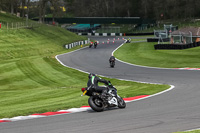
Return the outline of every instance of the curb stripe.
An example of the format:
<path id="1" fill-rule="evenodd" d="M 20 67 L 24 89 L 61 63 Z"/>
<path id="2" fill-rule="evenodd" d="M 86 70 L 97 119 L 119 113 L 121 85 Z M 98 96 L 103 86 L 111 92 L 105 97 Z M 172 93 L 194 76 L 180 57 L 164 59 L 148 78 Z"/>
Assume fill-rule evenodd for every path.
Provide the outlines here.
<path id="1" fill-rule="evenodd" d="M 67 112 L 63 111 L 64 112 L 49 112 L 38 114 L 39 113 L 33 114 L 31 115 L 41 115 L 48 116 L 61 114 L 72 113 L 70 112 L 69 112 L 65 111 Z"/>
<path id="2" fill-rule="evenodd" d="M 83 106 L 80 108 L 87 108 L 91 106 L 89 106 Z"/>
<path id="3" fill-rule="evenodd" d="M 10 122 L 12 121 L 6 120 L 0 120 L 0 123 L 6 122 Z"/>
<path id="4" fill-rule="evenodd" d="M 66 110 L 62 110 L 54 112 L 38 113 L 26 116 L 19 116 L 11 118 L 8 118 L 0 119 L 0 123 L 2 123 L 16 121 L 30 119 L 44 117 L 53 116 L 57 115 L 68 114 L 80 112 L 84 112 L 90 110 L 92 110 L 90 106 L 86 105 L 87 106 L 82 106 L 79 108 L 73 108 Z M 144 97 L 148 97 L 151 95 L 140 95 L 142 96 L 137 96 L 133 97 L 123 98 L 126 103 L 129 102 L 135 101 L 141 99 L 146 98 Z"/>
<path id="5" fill-rule="evenodd" d="M 175 68 L 173 69 L 184 70 L 200 70 L 200 68 Z"/>
<path id="6" fill-rule="evenodd" d="M 150 96 L 148 95 L 140 95 L 142 96 L 131 97 L 127 98 L 123 98 L 124 101 L 131 101 L 142 98 Z"/>

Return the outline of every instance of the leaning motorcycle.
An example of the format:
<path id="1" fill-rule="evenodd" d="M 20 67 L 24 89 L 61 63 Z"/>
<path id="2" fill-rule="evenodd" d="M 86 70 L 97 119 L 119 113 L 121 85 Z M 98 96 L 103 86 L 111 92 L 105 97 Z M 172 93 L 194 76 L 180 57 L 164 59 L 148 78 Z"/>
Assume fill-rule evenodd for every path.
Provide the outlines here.
<path id="1" fill-rule="evenodd" d="M 126 40 L 126 43 L 131 43 L 131 39 L 130 38 Z"/>
<path id="2" fill-rule="evenodd" d="M 109 85 L 106 87 L 108 87 L 108 91 L 105 97 L 105 98 L 102 99 L 101 94 L 102 93 L 95 92 L 93 87 L 90 87 L 82 88 L 82 92 L 83 92 L 82 96 L 86 95 L 89 96 L 88 103 L 91 108 L 95 111 L 99 112 L 104 111 L 105 108 L 115 107 L 124 108 L 126 107 L 126 103 L 125 102 L 117 93 L 117 89 L 109 82 Z"/>

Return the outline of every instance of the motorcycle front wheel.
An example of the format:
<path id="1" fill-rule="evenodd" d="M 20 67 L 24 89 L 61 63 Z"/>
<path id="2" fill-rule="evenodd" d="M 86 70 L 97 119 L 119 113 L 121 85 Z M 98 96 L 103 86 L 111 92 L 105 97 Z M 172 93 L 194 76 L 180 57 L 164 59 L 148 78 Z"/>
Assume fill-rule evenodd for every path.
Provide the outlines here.
<path id="1" fill-rule="evenodd" d="M 92 96 L 88 99 L 88 102 L 91 108 L 95 111 L 100 112 L 104 110 L 104 107 L 103 102 L 100 98 Z"/>
<path id="2" fill-rule="evenodd" d="M 114 68 L 114 63 L 111 62 L 110 65 L 110 67 Z"/>
<path id="3" fill-rule="evenodd" d="M 126 106 L 126 104 L 124 100 L 122 100 L 124 99 L 120 97 L 119 99 L 118 97 L 118 107 L 121 108 L 125 108 Z"/>

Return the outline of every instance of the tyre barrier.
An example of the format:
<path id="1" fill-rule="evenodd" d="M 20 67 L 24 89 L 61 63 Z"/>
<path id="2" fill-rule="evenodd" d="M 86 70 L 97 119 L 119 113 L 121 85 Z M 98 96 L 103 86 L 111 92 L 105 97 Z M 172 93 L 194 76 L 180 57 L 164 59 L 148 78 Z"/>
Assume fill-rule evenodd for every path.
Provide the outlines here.
<path id="1" fill-rule="evenodd" d="M 186 49 L 195 47 L 200 46 L 200 42 L 193 42 L 195 43 L 183 44 L 158 44 L 154 45 L 154 49 L 156 50 L 161 49 L 182 49 L 180 50 L 185 49 Z"/>
<path id="2" fill-rule="evenodd" d="M 158 42 L 160 40 L 161 41 L 159 38 L 147 38 L 147 42 Z M 168 38 L 163 38 L 162 41 L 164 42 L 169 42 L 171 40 Z"/>
<path id="3" fill-rule="evenodd" d="M 151 33 L 76 33 L 79 35 L 94 36 L 141 36 L 150 35 L 154 35 L 154 32 L 149 32 Z"/>
<path id="4" fill-rule="evenodd" d="M 148 32 L 146 33 L 123 33 L 127 36 L 141 36 L 150 35 L 154 35 L 154 32 Z"/>
<path id="5" fill-rule="evenodd" d="M 123 36 L 123 33 L 78 33 L 76 34 L 80 35 L 93 36 Z"/>
<path id="6" fill-rule="evenodd" d="M 67 49 L 70 49 L 76 46 L 85 45 L 83 44 L 87 44 L 91 41 L 87 40 L 83 40 L 85 41 L 80 41 L 68 44 L 66 44 L 63 46 Z"/>

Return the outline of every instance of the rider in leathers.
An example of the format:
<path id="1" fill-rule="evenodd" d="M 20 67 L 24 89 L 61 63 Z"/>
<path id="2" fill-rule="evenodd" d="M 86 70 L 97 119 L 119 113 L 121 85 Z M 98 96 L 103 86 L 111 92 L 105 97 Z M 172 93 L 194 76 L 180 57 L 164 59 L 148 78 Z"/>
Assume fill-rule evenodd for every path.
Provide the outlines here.
<path id="1" fill-rule="evenodd" d="M 115 58 L 114 55 L 112 55 L 109 60 L 110 64 L 112 60 L 115 62 Z"/>
<path id="2" fill-rule="evenodd" d="M 88 88 L 89 87 L 92 86 L 92 88 L 94 88 L 96 92 L 98 92 L 102 94 L 102 98 L 105 98 L 106 92 L 107 94 L 108 88 L 107 87 L 99 86 L 98 87 L 98 82 L 101 82 L 107 85 L 109 85 L 109 82 L 107 80 L 103 79 L 102 80 L 99 76 L 98 78 L 95 74 L 90 73 L 88 77 L 89 79 L 87 83 Z"/>

